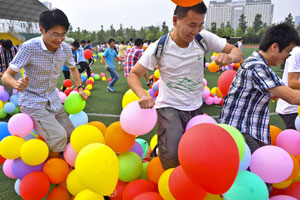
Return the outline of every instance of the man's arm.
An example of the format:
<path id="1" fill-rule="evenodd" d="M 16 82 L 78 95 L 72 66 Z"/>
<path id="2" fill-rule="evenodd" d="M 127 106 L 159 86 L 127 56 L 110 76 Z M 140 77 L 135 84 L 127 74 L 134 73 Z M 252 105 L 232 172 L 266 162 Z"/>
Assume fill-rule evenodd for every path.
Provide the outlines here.
<path id="1" fill-rule="evenodd" d="M 109 68 L 111 67 L 107 64 L 104 54 L 101 59 L 102 59 L 107 68 Z"/>
<path id="2" fill-rule="evenodd" d="M 80 74 L 79 73 L 76 67 L 72 67 L 74 68 L 69 68 L 70 73 L 75 82 L 75 86 L 77 87 L 82 85 L 81 80 Z M 79 93 L 83 99 L 83 100 L 87 100 L 88 96 L 84 91 L 84 87 L 83 89 L 82 87 L 78 89 Z"/>
<path id="3" fill-rule="evenodd" d="M 127 79 L 127 81 L 130 87 L 139 98 L 140 98 L 139 103 L 140 107 L 146 109 L 151 108 L 154 106 L 155 102 L 153 98 L 147 95 L 142 86 L 140 79 L 144 74 L 148 72 L 148 69 L 143 66 L 139 63 L 136 63 L 130 73 Z"/>
<path id="4" fill-rule="evenodd" d="M 300 83 L 299 79 L 300 75 L 300 72 L 289 72 L 288 75 L 288 86 L 293 89 L 298 89 L 299 91 L 300 87 Z"/>
<path id="5" fill-rule="evenodd" d="M 23 91 L 27 86 L 29 82 L 28 77 L 28 76 L 24 78 L 21 78 L 17 80 L 15 80 L 14 75 L 18 72 L 13 71 L 9 66 L 6 71 L 4 73 L 2 77 L 2 80 L 3 84 L 4 84 L 10 88 L 11 88 L 15 89 L 19 91 Z"/>
<path id="6" fill-rule="evenodd" d="M 281 86 L 279 86 L 274 88 L 268 89 L 268 93 L 269 91 L 272 95 L 282 99 L 287 102 L 294 105 L 300 105 L 300 91 L 295 90 L 285 85 Z"/>
<path id="7" fill-rule="evenodd" d="M 240 62 L 243 58 L 243 54 L 242 54 L 241 50 L 230 44 L 226 43 L 225 47 L 224 48 L 221 53 L 219 53 L 215 60 L 215 63 L 220 66 L 224 66 L 228 64 Z"/>

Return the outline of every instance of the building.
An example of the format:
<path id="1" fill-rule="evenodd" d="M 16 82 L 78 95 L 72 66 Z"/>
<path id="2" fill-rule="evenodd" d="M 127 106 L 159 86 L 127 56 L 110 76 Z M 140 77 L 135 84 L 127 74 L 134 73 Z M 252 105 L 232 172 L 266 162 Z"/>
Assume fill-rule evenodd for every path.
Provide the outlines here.
<path id="1" fill-rule="evenodd" d="M 232 14 L 231 15 L 232 9 L 231 0 L 213 0 L 215 1 L 210 1 L 209 6 L 209 8 L 206 17 L 206 27 L 211 27 L 211 23 L 214 22 L 216 23 L 217 27 L 221 27 L 220 26 L 223 22 L 224 26 L 228 23 L 226 22 L 231 22 L 231 18 Z"/>
<path id="2" fill-rule="evenodd" d="M 298 26 L 300 22 L 300 16 L 295 16 L 295 25 Z"/>
<path id="3" fill-rule="evenodd" d="M 246 18 L 247 24 L 249 26 L 253 26 L 253 23 L 257 14 L 259 14 L 263 17 L 261 19 L 263 23 L 265 23 L 268 25 L 272 24 L 274 6 L 271 2 L 271 0 L 246 0 L 245 11 L 244 9 L 244 14 Z"/>
<path id="4" fill-rule="evenodd" d="M 43 1 L 42 3 L 50 10 L 52 10 L 52 3 L 48 1 Z"/>
<path id="5" fill-rule="evenodd" d="M 237 28 L 238 28 L 240 16 L 243 14 L 244 14 L 245 4 L 246 6 L 246 1 L 244 0 L 241 0 L 237 1 L 233 1 L 232 4 L 232 12 L 231 21 L 231 25 L 234 30 Z"/>

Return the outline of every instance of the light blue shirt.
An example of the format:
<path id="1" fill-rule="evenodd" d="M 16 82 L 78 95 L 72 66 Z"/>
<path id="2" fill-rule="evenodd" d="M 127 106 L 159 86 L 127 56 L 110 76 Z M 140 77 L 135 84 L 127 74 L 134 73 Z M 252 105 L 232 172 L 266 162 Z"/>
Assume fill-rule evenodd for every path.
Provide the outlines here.
<path id="1" fill-rule="evenodd" d="M 104 53 L 103 56 L 105 56 L 105 59 L 108 65 L 113 69 L 115 69 L 114 62 L 114 58 L 117 57 L 118 57 L 118 56 L 115 50 L 111 50 L 111 48 L 107 48 Z"/>
<path id="2" fill-rule="evenodd" d="M 83 61 L 84 63 L 86 61 L 83 54 L 84 52 L 84 50 L 82 46 L 79 46 L 78 50 L 77 51 L 77 61 L 78 63 Z"/>
<path id="3" fill-rule="evenodd" d="M 23 67 L 24 69 L 24 74 L 29 77 L 29 83 L 27 87 L 24 91 L 20 91 L 20 95 L 19 102 L 20 106 L 35 109 L 44 109 L 49 101 L 52 109 L 57 110 L 62 106 L 56 90 L 56 84 L 61 72 L 62 66 L 65 65 L 71 68 L 75 67 L 75 63 L 73 58 L 71 49 L 69 45 L 63 42 L 60 45 L 56 52 L 54 53 L 48 50 L 44 43 L 42 37 L 38 37 L 25 42 L 20 47 L 18 52 L 10 64 L 10 67 L 13 71 L 20 72 Z"/>

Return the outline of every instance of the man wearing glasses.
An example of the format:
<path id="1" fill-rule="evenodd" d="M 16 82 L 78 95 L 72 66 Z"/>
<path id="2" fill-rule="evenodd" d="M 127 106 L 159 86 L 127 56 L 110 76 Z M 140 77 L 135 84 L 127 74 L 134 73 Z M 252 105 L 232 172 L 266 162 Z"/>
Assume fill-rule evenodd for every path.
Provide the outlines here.
<path id="1" fill-rule="evenodd" d="M 50 150 L 50 157 L 58 157 L 60 152 L 65 150 L 67 140 L 74 128 L 59 99 L 56 89 L 57 80 L 60 75 L 62 66 L 66 65 L 69 69 L 81 97 L 86 100 L 87 96 L 81 84 L 81 79 L 73 58 L 71 49 L 69 45 L 63 42 L 68 29 L 70 25 L 66 15 L 60 9 L 45 11 L 40 14 L 39 24 L 42 37 L 34 38 L 22 44 L 18 52 L 3 75 L 2 79 L 3 83 L 10 87 L 20 91 L 19 103 L 21 111 L 31 116 L 34 122 L 34 128 L 40 136 L 44 138 Z M 17 80 L 13 78 L 16 73 L 20 72 L 24 67 L 24 77 Z"/>

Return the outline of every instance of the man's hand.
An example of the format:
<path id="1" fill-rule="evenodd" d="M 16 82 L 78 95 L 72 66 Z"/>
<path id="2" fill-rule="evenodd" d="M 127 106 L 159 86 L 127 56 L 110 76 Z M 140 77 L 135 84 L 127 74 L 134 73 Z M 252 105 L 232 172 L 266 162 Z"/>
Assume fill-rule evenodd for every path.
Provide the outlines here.
<path id="1" fill-rule="evenodd" d="M 220 66 L 225 66 L 225 65 L 233 63 L 234 59 L 228 54 L 224 53 L 219 53 L 217 57 L 215 59 L 215 63 Z"/>
<path id="2" fill-rule="evenodd" d="M 27 86 L 29 82 L 29 78 L 27 75 L 25 78 L 21 78 L 15 82 L 14 90 L 15 89 L 17 89 L 19 91 L 23 91 Z"/>
<path id="3" fill-rule="evenodd" d="M 150 96 L 144 96 L 140 98 L 139 103 L 140 107 L 143 109 L 147 109 L 152 108 L 155 104 L 155 100 Z"/>
<path id="4" fill-rule="evenodd" d="M 0 77 L 2 77 L 3 73 L 1 71 L 0 73 Z"/>
<path id="5" fill-rule="evenodd" d="M 84 92 L 83 88 L 80 88 L 79 91 L 78 91 L 82 98 L 82 99 L 86 101 L 88 97 L 87 93 Z"/>

